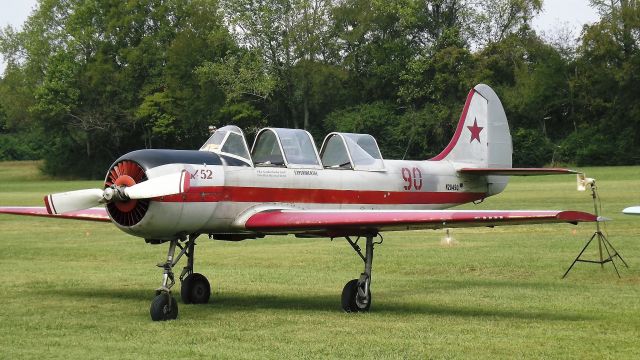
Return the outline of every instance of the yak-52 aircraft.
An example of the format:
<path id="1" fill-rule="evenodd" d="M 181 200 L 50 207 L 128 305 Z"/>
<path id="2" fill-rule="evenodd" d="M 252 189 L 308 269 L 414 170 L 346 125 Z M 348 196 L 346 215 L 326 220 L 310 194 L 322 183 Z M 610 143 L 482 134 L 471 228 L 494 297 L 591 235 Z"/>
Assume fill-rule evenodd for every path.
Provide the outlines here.
<path id="1" fill-rule="evenodd" d="M 194 272 L 195 239 L 205 233 L 210 239 L 232 241 L 260 238 L 269 235 L 293 234 L 299 237 L 344 237 L 364 262 L 364 270 L 358 278 L 347 282 L 342 292 L 342 308 L 348 312 L 368 311 L 371 305 L 371 275 L 375 241 L 382 231 L 552 223 L 598 222 L 597 216 L 585 212 L 548 210 L 490 211 L 442 210 L 456 205 L 481 201 L 504 190 L 510 175 L 539 175 L 576 173 L 565 169 L 534 169 L 512 168 L 512 143 L 506 116 L 498 96 L 488 85 L 478 85 L 470 91 L 454 136 L 446 148 L 434 158 L 421 161 L 385 160 L 381 155 L 375 139 L 371 135 L 333 132 L 327 135 L 319 153 L 309 132 L 300 129 L 266 128 L 259 130 L 250 152 L 242 131 L 236 126 L 226 126 L 217 130 L 198 151 L 145 149 L 131 152 L 118 158 L 107 172 L 104 188 L 79 190 L 48 195 L 44 198 L 46 207 L 1 207 L 0 212 L 4 213 L 111 222 L 124 232 L 144 239 L 149 244 L 169 243 L 161 286 L 151 304 L 150 315 L 153 320 L 175 319 L 178 314 L 177 302 L 170 292 L 175 280 L 173 269 L 184 254 L 188 262 L 180 274 L 182 302 L 196 304 L 207 303 L 210 297 L 210 284 L 204 275 Z M 364 252 L 358 244 L 359 237 L 366 239 Z"/>

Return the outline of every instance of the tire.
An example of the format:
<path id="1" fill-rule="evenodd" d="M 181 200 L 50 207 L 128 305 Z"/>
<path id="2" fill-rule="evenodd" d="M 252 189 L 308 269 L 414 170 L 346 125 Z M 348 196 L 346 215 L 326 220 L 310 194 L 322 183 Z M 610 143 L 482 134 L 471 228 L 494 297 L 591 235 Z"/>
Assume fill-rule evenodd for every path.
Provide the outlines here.
<path id="1" fill-rule="evenodd" d="M 154 321 L 158 321 L 175 320 L 178 315 L 178 307 L 176 299 L 167 293 L 161 293 L 154 298 L 151 304 L 150 311 L 151 319 Z"/>
<path id="2" fill-rule="evenodd" d="M 342 293 L 341 300 L 342 308 L 345 312 L 349 313 L 353 312 L 357 312 L 357 307 L 355 303 L 355 299 L 357 292 L 357 279 L 353 279 L 345 284 Z"/>
<path id="3" fill-rule="evenodd" d="M 183 280 L 181 287 L 181 298 L 185 304 L 204 304 L 209 302 L 211 292 L 210 283 L 204 275 L 197 273 L 192 273 Z"/>
<path id="4" fill-rule="evenodd" d="M 365 312 L 369 311 L 371 304 L 372 299 L 370 289 L 367 295 L 368 297 L 368 301 L 366 304 L 362 304 L 357 298 L 358 290 L 358 279 L 354 279 L 348 282 L 347 282 L 343 289 L 342 294 L 341 300 L 343 310 L 348 313 L 357 312 Z"/>
<path id="5" fill-rule="evenodd" d="M 186 304 L 192 304 L 191 296 L 192 280 L 192 275 L 188 275 L 181 283 L 181 298 L 183 303 Z"/>

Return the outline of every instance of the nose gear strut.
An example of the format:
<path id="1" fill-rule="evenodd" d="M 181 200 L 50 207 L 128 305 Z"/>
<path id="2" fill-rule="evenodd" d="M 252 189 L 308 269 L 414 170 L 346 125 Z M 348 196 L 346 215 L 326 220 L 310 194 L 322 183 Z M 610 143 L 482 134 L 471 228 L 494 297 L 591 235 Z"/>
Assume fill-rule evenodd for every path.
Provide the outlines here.
<path id="1" fill-rule="evenodd" d="M 179 261 L 183 255 L 187 256 L 187 264 L 183 269 L 179 278 L 181 282 L 181 296 L 184 304 L 196 304 L 207 303 L 210 297 L 210 285 L 207 279 L 204 275 L 193 272 L 195 248 L 195 241 L 199 234 L 192 234 L 188 236 L 185 246 L 179 243 L 186 240 L 184 238 L 171 240 L 169 246 L 166 261 L 157 265 L 163 269 L 163 278 L 162 285 L 156 291 L 156 296 L 151 304 L 150 313 L 152 320 L 157 321 L 173 320 L 177 318 L 178 312 L 178 308 L 176 300 L 171 294 L 171 289 L 175 283 L 175 279 L 173 268 Z M 174 258 L 176 247 L 180 249 L 178 255 Z"/>

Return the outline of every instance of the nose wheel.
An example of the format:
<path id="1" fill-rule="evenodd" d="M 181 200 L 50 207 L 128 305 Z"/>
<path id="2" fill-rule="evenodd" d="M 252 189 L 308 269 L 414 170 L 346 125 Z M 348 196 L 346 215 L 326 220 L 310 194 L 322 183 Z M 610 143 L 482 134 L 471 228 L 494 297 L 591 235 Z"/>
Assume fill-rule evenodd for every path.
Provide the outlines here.
<path id="1" fill-rule="evenodd" d="M 365 312 L 369 311 L 372 302 L 371 289 L 370 289 L 372 269 L 373 253 L 374 245 L 383 243 L 382 236 L 379 242 L 373 242 L 374 236 L 367 235 L 366 240 L 366 246 L 365 255 L 363 255 L 357 239 L 354 242 L 350 237 L 346 237 L 346 239 L 363 261 L 365 266 L 364 272 L 361 274 L 359 279 L 354 279 L 346 283 L 343 289 L 341 300 L 342 309 L 348 313 L 361 312 Z"/>
<path id="2" fill-rule="evenodd" d="M 193 272 L 195 248 L 195 240 L 199 234 L 191 234 L 184 246 L 179 243 L 180 239 L 171 240 L 170 243 L 166 261 L 157 265 L 163 269 L 163 279 L 161 287 L 156 290 L 156 296 L 151 303 L 150 312 L 152 321 L 163 321 L 176 319 L 178 315 L 178 305 L 176 300 L 171 293 L 171 289 L 175 283 L 175 277 L 173 272 L 173 268 L 179 261 L 183 255 L 187 256 L 187 264 L 183 269 L 179 278 L 181 281 L 181 294 L 182 301 L 186 304 L 203 304 L 209 302 L 211 291 L 210 283 L 203 274 Z M 180 249 L 179 254 L 174 258 L 176 247 Z"/>
<path id="3" fill-rule="evenodd" d="M 170 293 L 161 293 L 154 298 L 151 304 L 150 311 L 151 319 L 154 321 L 158 321 L 175 320 L 178 315 L 178 308 L 176 300 Z"/>

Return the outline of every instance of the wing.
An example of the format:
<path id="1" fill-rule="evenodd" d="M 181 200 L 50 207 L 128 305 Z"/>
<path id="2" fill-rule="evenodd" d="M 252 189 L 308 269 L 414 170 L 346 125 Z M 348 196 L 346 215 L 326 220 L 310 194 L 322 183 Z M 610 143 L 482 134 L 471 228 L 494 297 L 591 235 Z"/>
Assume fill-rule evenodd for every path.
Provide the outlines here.
<path id="1" fill-rule="evenodd" d="M 36 216 L 57 218 L 105 222 L 110 222 L 110 219 L 105 208 L 91 208 L 83 210 L 64 213 L 65 214 L 49 214 L 46 207 L 0 207 L 0 213 L 8 214 Z"/>
<path id="2" fill-rule="evenodd" d="M 335 237 L 349 235 L 361 235 L 384 231 L 473 227 L 489 227 L 505 225 L 539 224 L 552 223 L 564 223 L 593 222 L 603 220 L 589 213 L 574 211 L 476 211 L 454 210 L 414 210 L 400 211 L 382 210 L 378 211 L 370 210 L 351 211 L 347 210 L 284 210 L 280 209 L 258 212 L 247 219 L 244 225 L 246 229 L 264 234 L 277 234 L 292 233 Z"/>

